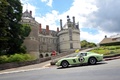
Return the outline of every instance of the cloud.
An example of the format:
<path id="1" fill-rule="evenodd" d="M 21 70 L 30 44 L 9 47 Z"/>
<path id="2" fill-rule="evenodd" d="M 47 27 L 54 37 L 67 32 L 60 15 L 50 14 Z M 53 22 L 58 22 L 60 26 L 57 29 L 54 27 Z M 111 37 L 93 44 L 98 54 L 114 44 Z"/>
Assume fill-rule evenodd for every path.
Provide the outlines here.
<path id="1" fill-rule="evenodd" d="M 47 28 L 44 26 L 49 25 L 51 27 L 48 27 L 52 30 L 55 30 L 56 32 L 57 28 L 58 27 L 60 26 L 58 26 L 56 21 L 58 21 L 58 18 L 59 12 L 55 10 L 53 10 L 49 13 L 46 13 L 45 16 L 40 16 L 35 18 L 36 20 L 37 21 L 42 24 L 42 28 Z"/>
<path id="2" fill-rule="evenodd" d="M 98 9 L 97 11 L 89 15 L 88 22 L 85 24 L 89 24 L 89 26 L 100 29 L 100 30 L 110 33 L 120 33 L 120 17 L 119 12 L 120 14 L 120 9 L 119 4 L 120 6 L 120 0 L 96 0 L 96 4 Z"/>
<path id="3" fill-rule="evenodd" d="M 62 19 L 63 21 L 63 26 L 66 22 L 67 20 L 66 16 L 67 18 L 67 15 L 69 15 L 71 19 L 74 15 L 76 19 L 76 23 L 77 22 L 79 21 L 80 25 L 80 27 L 84 27 L 82 25 L 82 23 L 86 21 L 86 17 L 84 17 L 84 15 L 88 15 L 89 14 L 95 10 L 97 9 L 95 5 L 91 4 L 92 2 L 93 4 L 94 0 L 88 2 L 88 0 L 74 0 L 73 4 L 72 5 L 69 9 L 69 10 L 61 14 L 58 14 L 60 13 L 56 10 L 52 10 L 51 12 L 45 14 L 47 15 L 43 16 L 36 17 L 36 20 L 40 23 L 45 26 L 47 24 L 51 25 L 50 26 L 57 26 L 57 27 L 61 26 L 59 24 L 59 20 Z M 43 2 L 47 2 L 49 0 L 40 0 Z M 55 27 L 52 27 L 52 29 L 55 30 L 57 29 L 56 28 L 56 27 L 55 28 L 55 29 L 54 28 Z"/>
<path id="4" fill-rule="evenodd" d="M 52 7 L 52 4 L 53 0 L 41 0 L 41 2 L 45 2 L 48 6 Z"/>
<path id="5" fill-rule="evenodd" d="M 69 15 L 70 17 L 75 16 L 76 20 L 77 23 L 79 20 L 80 25 L 79 23 L 80 28 L 85 27 L 82 25 L 85 21 L 86 22 L 87 17 L 86 16 L 93 12 L 97 10 L 96 4 L 95 6 L 94 4 L 95 0 L 74 0 L 73 4 L 72 5 L 69 9 L 69 10 L 60 15 L 60 19 L 61 17 L 63 19 L 63 23 L 67 22 L 66 21 L 66 16 Z"/>
<path id="6" fill-rule="evenodd" d="M 23 12 L 27 11 L 25 10 L 32 11 L 32 16 L 35 17 L 36 13 L 36 11 L 37 7 L 32 5 L 30 5 L 32 4 L 28 2 L 32 0 L 20 0 L 22 4 L 23 8 Z"/>
<path id="7" fill-rule="evenodd" d="M 31 0 L 19 0 L 23 3 L 26 3 Z"/>
<path id="8" fill-rule="evenodd" d="M 90 34 L 90 32 L 80 30 L 80 39 L 82 40 L 86 39 L 85 40 L 92 42 L 98 43 L 103 39 L 105 35 L 110 36 L 118 32 L 120 32 L 119 24 L 120 20 L 119 12 L 120 10 L 119 6 L 120 2 L 119 0 L 113 1 L 115 0 L 74 0 L 71 7 L 66 11 L 64 13 L 60 14 L 58 10 L 52 10 L 48 12 L 43 16 L 39 15 L 39 16 L 35 14 L 39 14 L 36 11 L 37 7 L 34 6 L 36 5 L 30 5 L 32 4 L 28 3 L 28 9 L 32 10 L 33 12 L 33 16 L 35 16 L 36 21 L 37 21 L 42 24 L 42 27 L 45 28 L 46 28 L 46 25 L 49 25 L 51 30 L 55 30 L 55 32 L 58 26 L 59 28 L 59 19 L 61 19 L 63 20 L 63 24 L 65 24 L 67 20 L 66 16 L 69 15 L 71 19 L 74 15 L 77 23 L 79 20 L 79 23 L 80 29 L 86 27 L 92 28 L 91 27 L 96 29 L 98 33 L 96 34 Z M 52 7 L 52 4 L 53 0 L 41 0 L 41 2 L 45 2 L 48 6 L 48 7 Z M 21 1 L 24 1 L 23 10 L 24 12 L 26 9 L 26 5 L 27 5 L 25 1 L 23 0 Z M 30 0 L 25 0 L 28 1 Z"/>
<path id="9" fill-rule="evenodd" d="M 80 34 L 81 40 L 85 39 L 91 42 L 99 43 L 104 37 L 105 35 L 110 36 L 120 32 L 120 26 L 119 28 L 120 24 L 119 26 L 120 18 L 119 13 L 120 9 L 119 7 L 120 1 L 118 0 L 117 1 L 111 0 L 74 0 L 73 4 L 72 5 L 69 10 L 60 15 L 58 15 L 60 16 L 58 17 L 63 19 L 63 23 L 67 22 L 66 21 L 66 15 L 70 15 L 70 17 L 75 16 L 76 20 L 76 22 L 79 21 L 80 27 L 80 29 L 85 27 L 89 27 L 90 29 L 90 27 L 94 28 L 99 31 L 98 32 L 97 34 L 89 34 L 90 32 L 85 31 L 81 31 L 81 36 Z M 113 4 L 114 3 L 116 4 Z"/>
<path id="10" fill-rule="evenodd" d="M 99 30 L 99 34 L 95 34 L 95 35 L 90 34 L 87 32 L 81 31 L 80 36 L 81 41 L 84 40 L 86 40 L 90 42 L 98 43 L 104 38 L 105 34 L 104 32 L 100 31 Z M 100 38 L 100 36 L 101 36 L 101 37 Z"/>
<path id="11" fill-rule="evenodd" d="M 106 34 L 107 37 L 110 37 L 112 35 L 117 35 L 114 33 L 107 33 L 103 31 L 99 30 L 98 33 L 99 34 L 93 34 L 95 35 L 88 33 L 90 32 L 82 31 L 81 29 L 80 33 L 80 37 L 81 41 L 83 40 L 87 40 L 87 41 L 96 43 L 97 44 L 102 41 Z"/>
<path id="12" fill-rule="evenodd" d="M 96 1 L 94 0 L 88 0 L 90 1 L 86 0 L 74 0 L 73 4 L 72 5 L 69 9 L 69 10 L 61 14 L 58 14 L 60 13 L 56 10 L 53 10 L 45 15 L 46 16 L 42 16 L 36 17 L 36 20 L 40 23 L 41 23 L 43 28 L 47 28 L 44 26 L 49 25 L 50 27 L 50 29 L 55 30 L 57 29 L 55 28 L 61 26 L 59 25 L 59 21 L 61 18 L 63 22 L 63 26 L 66 22 L 67 20 L 67 17 L 66 19 L 67 15 L 69 15 L 71 19 L 74 15 L 76 19 L 76 22 L 80 21 L 79 22 L 80 28 L 84 27 L 83 25 L 84 21 L 85 23 L 87 19 L 86 15 L 87 16 L 93 12 L 97 10 L 97 8 L 94 2 Z M 85 39 L 89 41 L 97 43 L 99 42 L 101 38 L 98 36 L 103 36 L 104 38 L 104 33 L 100 32 L 99 34 L 94 35 L 87 33 L 89 32 L 81 31 L 81 36 L 80 34 L 81 40 Z M 45 2 L 48 0 L 43 0 L 43 2 Z"/>
<path id="13" fill-rule="evenodd" d="M 25 10 L 32 11 L 32 16 L 35 17 L 36 11 L 37 8 L 29 3 L 25 4 L 23 6 L 23 12 L 27 11 Z"/>

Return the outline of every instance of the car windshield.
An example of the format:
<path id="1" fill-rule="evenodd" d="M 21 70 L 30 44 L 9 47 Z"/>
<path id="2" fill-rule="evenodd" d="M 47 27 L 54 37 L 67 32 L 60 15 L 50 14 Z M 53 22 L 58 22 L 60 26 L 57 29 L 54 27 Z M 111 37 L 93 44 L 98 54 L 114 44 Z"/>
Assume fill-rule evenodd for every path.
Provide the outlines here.
<path id="1" fill-rule="evenodd" d="M 87 53 L 83 52 L 79 53 L 75 56 L 79 57 L 82 56 L 87 56 Z"/>
<path id="2" fill-rule="evenodd" d="M 71 57 L 78 57 L 83 56 L 87 56 L 87 53 L 83 52 L 78 52 L 80 53 L 74 53 L 70 55 L 66 56 L 66 58 Z"/>

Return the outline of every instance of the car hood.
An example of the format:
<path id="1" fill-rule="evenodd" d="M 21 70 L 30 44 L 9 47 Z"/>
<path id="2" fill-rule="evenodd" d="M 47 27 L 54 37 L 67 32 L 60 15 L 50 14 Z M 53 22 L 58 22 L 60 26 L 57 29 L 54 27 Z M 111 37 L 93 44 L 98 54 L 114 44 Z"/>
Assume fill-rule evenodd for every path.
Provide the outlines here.
<path id="1" fill-rule="evenodd" d="M 74 59 L 78 57 L 69 57 L 61 59 L 61 60 L 65 60 Z"/>

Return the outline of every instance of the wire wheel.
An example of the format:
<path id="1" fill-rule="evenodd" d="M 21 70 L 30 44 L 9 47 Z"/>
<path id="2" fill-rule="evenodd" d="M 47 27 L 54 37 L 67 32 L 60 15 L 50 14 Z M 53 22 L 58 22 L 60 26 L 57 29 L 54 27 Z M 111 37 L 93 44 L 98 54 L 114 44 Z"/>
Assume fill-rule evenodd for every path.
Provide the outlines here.
<path id="1" fill-rule="evenodd" d="M 67 61 L 62 61 L 61 65 L 63 68 L 67 68 L 69 65 Z"/>
<path id="2" fill-rule="evenodd" d="M 89 64 L 93 65 L 96 64 L 96 59 L 93 57 L 89 59 Z"/>

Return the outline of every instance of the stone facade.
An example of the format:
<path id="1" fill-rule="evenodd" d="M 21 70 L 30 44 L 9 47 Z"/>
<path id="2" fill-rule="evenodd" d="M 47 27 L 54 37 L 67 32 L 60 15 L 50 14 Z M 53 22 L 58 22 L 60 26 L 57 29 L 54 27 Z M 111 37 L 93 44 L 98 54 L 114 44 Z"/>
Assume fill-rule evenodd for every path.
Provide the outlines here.
<path id="1" fill-rule="evenodd" d="M 27 24 L 31 26 L 31 31 L 29 35 L 24 41 L 24 45 L 26 46 L 27 50 L 27 52 L 34 56 L 38 58 L 50 56 L 52 55 L 50 53 L 54 50 L 58 52 L 62 52 L 78 49 L 82 48 L 80 46 L 80 32 L 78 24 L 75 23 L 75 17 L 73 17 L 73 22 L 70 21 L 69 16 L 66 17 L 68 17 L 67 22 L 65 26 L 62 26 L 62 20 L 60 20 L 60 25 L 61 29 L 60 32 L 58 27 L 57 30 L 58 31 L 49 30 L 49 25 L 46 25 L 46 29 L 44 29 L 43 30 L 42 25 L 35 21 L 35 18 L 32 17 L 32 11 L 28 12 L 28 10 L 26 10 L 23 14 L 21 22 L 21 24 Z"/>
<path id="2" fill-rule="evenodd" d="M 80 35 L 79 24 L 77 23 L 76 25 L 75 21 L 75 17 L 73 17 L 73 22 L 71 22 L 69 16 L 67 16 L 67 22 L 63 27 L 62 24 L 62 20 L 60 20 L 61 31 L 59 31 L 58 35 L 57 33 L 59 42 L 58 45 L 59 43 L 59 52 L 73 51 L 77 49 L 80 49 L 81 48 L 80 43 Z"/>

